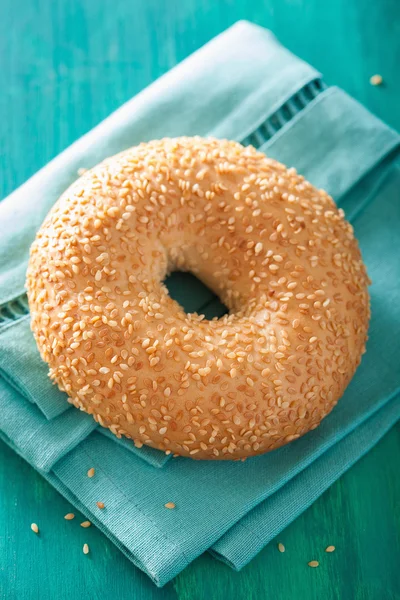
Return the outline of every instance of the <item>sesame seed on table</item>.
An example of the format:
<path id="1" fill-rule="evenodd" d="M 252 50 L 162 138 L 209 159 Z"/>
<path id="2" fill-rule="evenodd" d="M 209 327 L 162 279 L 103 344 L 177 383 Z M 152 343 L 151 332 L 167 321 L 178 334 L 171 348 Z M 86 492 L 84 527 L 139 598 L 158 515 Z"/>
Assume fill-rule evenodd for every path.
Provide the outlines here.
<path id="1" fill-rule="evenodd" d="M 73 520 L 75 517 L 74 513 L 69 513 L 64 516 L 65 521 L 66 520 Z"/>
<path id="2" fill-rule="evenodd" d="M 324 73 L 327 82 L 339 85 L 391 125 L 400 130 L 398 60 L 400 4 L 394 0 L 366 3 L 361 0 L 306 1 L 270 0 L 219 0 L 148 0 L 144 2 L 113 1 L 112 8 L 103 0 L 61 2 L 4 0 L 0 4 L 1 107 L 0 136 L 4 152 L 0 153 L 1 198 L 7 195 L 61 151 L 140 90 L 236 20 L 246 18 L 272 29 L 284 44 Z M 301 596 L 305 600 L 358 598 L 362 600 L 394 600 L 400 597 L 398 570 L 400 547 L 398 455 L 400 450 L 400 428 L 395 428 L 239 574 L 205 554 L 160 591 L 107 540 L 96 527 L 81 528 L 84 518 L 16 454 L 0 442 L 0 600 L 90 598 L 161 600 L 245 599 L 270 597 L 276 600 L 294 600 Z M 213 301 L 211 294 L 192 282 L 185 288 L 185 278 L 175 273 L 168 284 L 171 293 L 190 313 Z M 179 519 L 179 493 L 164 498 L 177 503 L 176 511 L 159 506 L 167 519 Z M 385 85 L 374 86 L 368 81 L 373 74 L 380 74 Z M 77 518 L 67 523 L 63 516 L 74 510 Z M 90 467 L 100 470 L 100 465 L 82 465 L 83 478 Z M 36 522 L 41 532 L 36 536 L 29 527 Z M 319 568 L 307 567 L 311 560 L 319 560 Z M 83 556 L 83 544 L 90 546 L 89 556 Z M 277 543 L 285 544 L 285 553 L 278 552 Z M 326 553 L 327 545 L 335 545 L 335 552 Z M 81 176 L 88 165 L 82 164 Z"/>

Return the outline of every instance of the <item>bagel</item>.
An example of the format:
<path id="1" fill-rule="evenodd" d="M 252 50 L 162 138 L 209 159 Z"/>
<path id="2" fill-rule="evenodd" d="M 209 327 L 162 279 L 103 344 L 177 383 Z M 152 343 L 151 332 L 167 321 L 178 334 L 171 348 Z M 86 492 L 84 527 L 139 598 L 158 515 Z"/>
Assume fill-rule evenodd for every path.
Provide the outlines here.
<path id="1" fill-rule="evenodd" d="M 49 365 L 51 379 L 68 394 L 70 403 L 90 414 L 113 433 L 170 453 L 200 459 L 241 459 L 275 449 L 314 429 L 336 404 L 354 374 L 364 352 L 369 319 L 368 277 L 350 224 L 328 194 L 312 186 L 300 175 L 252 148 L 224 140 L 183 137 L 143 143 L 106 160 L 83 175 L 60 198 L 43 223 L 32 246 L 27 276 L 27 285 L 32 327 L 41 356 Z M 176 270 L 192 272 L 219 296 L 230 312 L 219 319 L 208 320 L 196 313 L 187 314 L 170 296 L 163 282 L 168 273 Z"/>

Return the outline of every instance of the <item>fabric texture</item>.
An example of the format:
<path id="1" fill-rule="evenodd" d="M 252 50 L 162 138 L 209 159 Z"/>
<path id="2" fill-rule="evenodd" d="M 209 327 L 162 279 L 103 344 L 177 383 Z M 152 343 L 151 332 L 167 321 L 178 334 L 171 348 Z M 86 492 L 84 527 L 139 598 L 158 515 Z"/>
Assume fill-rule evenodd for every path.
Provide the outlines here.
<path id="1" fill-rule="evenodd" d="M 326 87 L 318 72 L 283 48 L 269 31 L 242 21 L 184 61 L 60 155 L 0 204 L 0 437 L 35 468 L 95 524 L 137 565 L 161 587 L 206 549 L 235 569 L 241 568 L 360 457 L 365 454 L 400 417 L 400 262 L 394 248 L 400 247 L 400 168 L 396 161 L 400 137 L 341 90 Z M 29 247 L 42 220 L 61 192 L 75 179 L 78 167 L 90 167 L 105 157 L 146 139 L 186 134 L 215 135 L 249 143 L 290 166 L 294 166 L 313 183 L 332 194 L 354 226 L 371 279 L 372 317 L 366 355 L 342 399 L 317 430 L 272 453 L 241 462 L 199 462 L 181 458 L 171 459 L 151 448 L 136 448 L 130 440 L 119 439 L 98 427 L 91 417 L 69 406 L 63 393 L 51 384 L 30 333 L 24 286 Z M 97 475 L 89 480 L 85 471 L 94 465 Z M 166 511 L 164 503 L 174 501 L 177 509 Z M 106 504 L 103 511 L 95 509 L 99 497 Z"/>

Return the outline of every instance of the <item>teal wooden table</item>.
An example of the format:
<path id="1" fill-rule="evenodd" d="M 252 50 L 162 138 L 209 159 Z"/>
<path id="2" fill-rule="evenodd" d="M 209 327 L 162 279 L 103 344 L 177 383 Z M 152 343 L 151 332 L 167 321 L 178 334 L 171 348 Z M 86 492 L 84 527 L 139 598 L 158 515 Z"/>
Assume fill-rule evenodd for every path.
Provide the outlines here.
<path id="1" fill-rule="evenodd" d="M 400 130 L 400 2 L 391 0 L 370 3 L 363 0 L 175 0 L 1 0 L 0 13 L 0 197 L 7 195 L 60 151 L 161 74 L 237 20 L 245 18 L 272 29 L 286 46 L 322 71 L 328 83 L 338 84 L 390 124 Z M 400 599 L 400 481 L 399 477 L 400 427 L 396 427 L 278 538 L 287 548 L 282 555 L 273 542 L 239 574 L 204 554 L 163 590 L 158 590 L 143 573 L 131 565 L 98 530 L 80 528 L 81 514 L 71 522 L 63 519 L 72 507 L 4 444 L 0 444 L 0 596 L 1 600 L 128 599 L 142 600 L 259 599 L 389 600 Z M 369 77 L 378 72 L 385 82 L 379 87 L 370 86 Z M 307 561 L 323 557 L 319 569 L 307 568 Z M 30 529 L 31 522 L 39 523 L 42 536 L 36 537 Z M 334 544 L 337 550 L 326 558 L 324 547 Z M 88 542 L 92 552 L 86 557 L 82 552 L 83 543 Z"/>

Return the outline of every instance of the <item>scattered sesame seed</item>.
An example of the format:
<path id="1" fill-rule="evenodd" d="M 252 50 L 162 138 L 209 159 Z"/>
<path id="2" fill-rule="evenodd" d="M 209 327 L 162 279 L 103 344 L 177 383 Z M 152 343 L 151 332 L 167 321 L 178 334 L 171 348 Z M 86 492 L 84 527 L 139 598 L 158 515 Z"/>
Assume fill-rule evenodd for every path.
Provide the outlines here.
<path id="1" fill-rule="evenodd" d="M 89 547 L 87 543 L 86 542 L 83 546 L 83 552 L 86 556 L 89 552 Z"/>
<path id="2" fill-rule="evenodd" d="M 36 523 L 32 523 L 31 525 L 31 529 L 34 533 L 38 534 L 39 533 L 39 529 L 37 524 Z"/>
<path id="3" fill-rule="evenodd" d="M 95 470 L 93 467 L 88 470 L 87 475 L 90 479 L 91 478 L 95 475 Z"/>
<path id="4" fill-rule="evenodd" d="M 278 543 L 278 548 L 279 552 L 284 553 L 285 551 L 285 547 L 282 543 Z"/>
<path id="5" fill-rule="evenodd" d="M 335 551 L 335 546 L 332 545 L 328 546 L 325 550 L 325 552 L 330 553 Z"/>
<path id="6" fill-rule="evenodd" d="M 69 513 L 64 516 L 65 521 L 66 520 L 71 520 L 75 518 L 75 514 L 71 513 Z"/>
<path id="7" fill-rule="evenodd" d="M 372 76 L 371 75 L 370 81 L 371 85 L 376 86 L 378 86 L 382 84 L 383 83 L 383 79 L 381 75 L 377 74 L 376 74 Z"/>
<path id="8" fill-rule="evenodd" d="M 174 509 L 176 507 L 175 503 L 171 502 L 167 502 L 164 506 L 169 509 Z"/>
<path id="9" fill-rule="evenodd" d="M 311 560 L 313 561 L 308 562 L 308 566 L 313 567 L 311 568 L 315 568 L 319 566 L 319 562 L 315 560 Z"/>
<path id="10" fill-rule="evenodd" d="M 99 501 L 97 502 L 96 503 L 96 504 L 99 509 L 103 509 L 105 508 L 105 504 L 103 502 Z"/>
<path id="11" fill-rule="evenodd" d="M 87 528 L 91 526 L 91 522 L 89 521 L 85 521 L 81 523 L 80 526 L 84 528 Z"/>

